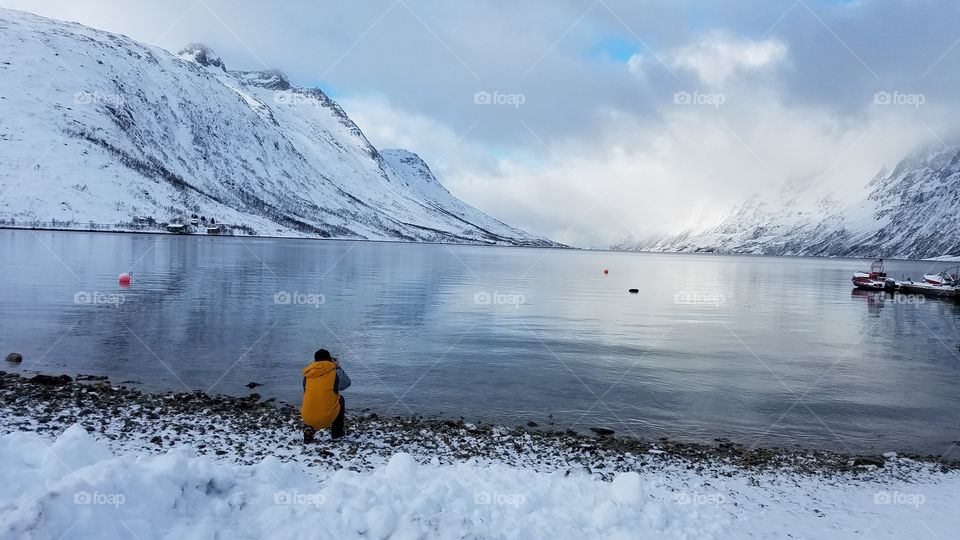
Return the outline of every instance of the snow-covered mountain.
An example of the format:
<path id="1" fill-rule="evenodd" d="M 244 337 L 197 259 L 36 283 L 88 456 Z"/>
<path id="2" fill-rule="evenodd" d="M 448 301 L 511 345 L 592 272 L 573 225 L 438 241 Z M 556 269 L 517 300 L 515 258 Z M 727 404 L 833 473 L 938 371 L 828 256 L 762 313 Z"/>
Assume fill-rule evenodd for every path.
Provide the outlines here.
<path id="1" fill-rule="evenodd" d="M 675 236 L 621 242 L 613 249 L 656 251 L 736 253 L 782 255 L 839 256 L 905 258 L 927 258 L 960 254 L 960 147 L 913 154 L 902 160 L 892 171 L 882 170 L 865 186 L 865 197 L 853 204 L 843 205 L 819 186 L 787 185 L 773 203 L 754 197 L 733 210 L 718 226 L 700 231 L 687 231 Z"/>
<path id="2" fill-rule="evenodd" d="M 280 71 L 231 71 L 211 49 L 194 43 L 176 55 L 123 36 L 0 8 L 0 218 L 6 223 L 88 229 L 90 222 L 110 228 L 159 228 L 164 222 L 188 222 L 192 216 L 215 220 L 227 233 L 292 236 L 521 245 L 556 245 L 500 222 L 450 195 L 419 157 L 405 150 L 377 151 L 343 110 L 319 89 L 294 87 Z"/>

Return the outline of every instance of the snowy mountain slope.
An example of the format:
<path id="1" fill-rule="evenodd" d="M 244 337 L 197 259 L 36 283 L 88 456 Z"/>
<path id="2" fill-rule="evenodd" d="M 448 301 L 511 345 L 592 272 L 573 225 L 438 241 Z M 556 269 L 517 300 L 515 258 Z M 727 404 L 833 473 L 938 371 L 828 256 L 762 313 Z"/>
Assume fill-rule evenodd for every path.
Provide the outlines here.
<path id="1" fill-rule="evenodd" d="M 335 102 L 318 89 L 295 88 L 279 71 L 231 71 L 213 51 L 196 43 L 175 55 L 122 36 L 0 8 L 0 219 L 22 223 L 55 221 L 63 228 L 88 228 L 88 221 L 122 229 L 139 217 L 152 218 L 156 223 L 181 221 L 195 215 L 213 218 L 229 232 L 269 235 L 520 245 L 555 245 L 497 221 L 449 194 L 415 154 L 380 153 Z"/>
<path id="2" fill-rule="evenodd" d="M 847 206 L 840 205 L 833 196 L 814 186 L 794 190 L 785 188 L 777 201 L 767 202 L 754 198 L 739 206 L 717 226 L 703 231 L 687 231 L 675 236 L 638 242 L 622 242 L 613 249 L 692 252 L 747 253 L 751 254 L 912 258 L 925 258 L 960 254 L 960 237 L 957 220 L 960 215 L 960 147 L 914 154 L 904 159 L 892 171 L 882 170 L 865 186 L 865 198 Z"/>

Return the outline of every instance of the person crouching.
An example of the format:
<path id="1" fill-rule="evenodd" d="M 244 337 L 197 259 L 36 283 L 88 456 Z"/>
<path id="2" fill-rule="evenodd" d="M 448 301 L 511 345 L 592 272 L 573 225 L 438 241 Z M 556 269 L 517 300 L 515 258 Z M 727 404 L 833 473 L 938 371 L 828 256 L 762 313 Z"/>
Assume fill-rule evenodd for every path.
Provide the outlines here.
<path id="1" fill-rule="evenodd" d="M 345 435 L 345 401 L 340 393 L 351 385 L 350 379 L 339 365 L 339 361 L 323 348 L 315 352 L 313 362 L 303 368 L 303 383 L 304 393 L 301 414 L 303 421 L 306 425 L 304 429 L 304 443 L 313 442 L 317 430 L 330 429 L 331 439 L 339 439 Z"/>

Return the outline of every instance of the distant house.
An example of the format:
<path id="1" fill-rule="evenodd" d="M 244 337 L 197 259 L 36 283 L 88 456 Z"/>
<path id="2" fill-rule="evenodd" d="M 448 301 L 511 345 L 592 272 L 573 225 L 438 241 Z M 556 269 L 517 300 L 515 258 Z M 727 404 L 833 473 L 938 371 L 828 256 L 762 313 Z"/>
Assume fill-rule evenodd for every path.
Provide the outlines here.
<path id="1" fill-rule="evenodd" d="M 218 227 L 213 226 L 215 227 L 208 227 L 207 230 L 207 234 L 213 235 L 217 235 L 221 233 L 221 229 Z"/>
<path id="2" fill-rule="evenodd" d="M 177 234 L 186 234 L 187 230 L 185 224 L 176 223 L 172 223 L 167 225 L 166 229 L 169 232 Z"/>

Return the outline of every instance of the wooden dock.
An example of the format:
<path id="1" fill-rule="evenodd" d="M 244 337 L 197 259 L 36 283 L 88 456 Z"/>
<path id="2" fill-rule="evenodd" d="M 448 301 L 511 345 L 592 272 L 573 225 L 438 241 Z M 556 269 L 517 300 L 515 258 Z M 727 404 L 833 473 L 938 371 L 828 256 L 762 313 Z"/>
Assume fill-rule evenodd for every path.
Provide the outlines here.
<path id="1" fill-rule="evenodd" d="M 901 282 L 899 290 L 904 293 L 921 294 L 927 296 L 933 296 L 958 299 L 956 298 L 960 298 L 960 287 L 937 285 L 932 285 L 927 283 L 909 282 Z"/>

